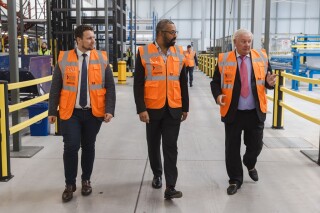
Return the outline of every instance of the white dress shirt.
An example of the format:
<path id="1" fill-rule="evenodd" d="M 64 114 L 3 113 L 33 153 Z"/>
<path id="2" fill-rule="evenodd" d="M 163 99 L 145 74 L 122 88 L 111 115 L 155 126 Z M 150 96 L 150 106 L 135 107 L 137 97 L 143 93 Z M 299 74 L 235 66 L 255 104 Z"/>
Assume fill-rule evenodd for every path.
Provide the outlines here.
<path id="1" fill-rule="evenodd" d="M 80 96 L 81 78 L 82 69 L 82 65 L 84 58 L 82 55 L 83 53 L 87 54 L 86 58 L 85 59 L 87 64 L 87 68 L 89 69 L 89 65 L 90 51 L 82 52 L 77 48 L 76 51 L 77 49 L 78 62 L 79 72 L 78 87 L 76 101 L 75 108 L 82 108 L 79 103 Z M 87 103 L 86 107 L 91 107 L 90 98 L 89 89 L 88 78 L 87 81 Z M 87 69 L 87 76 L 89 75 L 89 71 Z"/>

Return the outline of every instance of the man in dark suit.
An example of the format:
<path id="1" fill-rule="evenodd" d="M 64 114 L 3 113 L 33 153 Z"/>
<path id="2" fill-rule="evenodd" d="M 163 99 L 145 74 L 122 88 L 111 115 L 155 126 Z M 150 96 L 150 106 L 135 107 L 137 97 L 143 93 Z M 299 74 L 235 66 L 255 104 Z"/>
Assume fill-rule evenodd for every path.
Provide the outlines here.
<path id="1" fill-rule="evenodd" d="M 60 51 L 58 63 L 54 71 L 49 100 L 49 114 L 48 119 L 51 124 L 56 121 L 58 112 L 57 109 L 59 105 L 59 116 L 61 120 L 61 129 L 64 145 L 64 151 L 63 155 L 65 179 L 66 186 L 62 194 L 62 198 L 63 202 L 68 202 L 73 198 L 73 194 L 76 190 L 76 181 L 78 166 L 78 152 L 81 146 L 82 154 L 81 153 L 82 182 L 81 195 L 86 196 L 91 195 L 92 191 L 90 178 L 92 173 L 95 155 L 95 145 L 96 137 L 100 129 L 102 122 L 110 122 L 114 115 L 116 96 L 113 75 L 108 62 L 106 52 L 95 50 L 95 37 L 93 27 L 86 25 L 80 25 L 75 30 L 75 37 L 77 44 L 77 48 L 69 51 Z"/>
<path id="2" fill-rule="evenodd" d="M 221 119 L 225 125 L 225 148 L 226 166 L 230 184 L 226 192 L 230 195 L 235 194 L 241 186 L 243 182 L 243 172 L 240 151 L 242 130 L 244 134 L 244 143 L 246 146 L 246 151 L 243 157 L 243 163 L 247 168 L 250 176 L 254 181 L 258 181 L 258 173 L 255 167 L 258 156 L 262 150 L 263 142 L 262 140 L 263 136 L 264 122 L 266 118 L 267 104 L 265 89 L 273 89 L 276 81 L 276 75 L 271 73 L 271 68 L 266 54 L 264 50 L 256 50 L 251 48 L 253 36 L 251 32 L 244 29 L 240 29 L 235 32 L 233 41 L 236 48 L 234 51 L 219 54 L 218 63 L 216 67 L 211 85 L 212 93 L 217 103 L 220 107 Z"/>
<path id="3" fill-rule="evenodd" d="M 177 163 L 177 143 L 180 127 L 180 122 L 186 120 L 189 106 L 188 91 L 185 69 L 185 60 L 182 47 L 175 45 L 177 34 L 176 27 L 172 21 L 165 19 L 157 23 L 156 32 L 156 40 L 152 43 L 139 48 L 136 61 L 134 80 L 134 94 L 137 111 L 141 121 L 146 123 L 148 151 L 150 163 L 154 176 L 152 183 L 153 188 L 162 188 L 162 166 L 160 150 L 161 138 L 163 145 L 164 170 L 166 182 L 166 188 L 164 197 L 167 199 L 178 198 L 182 197 L 182 192 L 175 190 L 178 173 L 176 165 Z"/>

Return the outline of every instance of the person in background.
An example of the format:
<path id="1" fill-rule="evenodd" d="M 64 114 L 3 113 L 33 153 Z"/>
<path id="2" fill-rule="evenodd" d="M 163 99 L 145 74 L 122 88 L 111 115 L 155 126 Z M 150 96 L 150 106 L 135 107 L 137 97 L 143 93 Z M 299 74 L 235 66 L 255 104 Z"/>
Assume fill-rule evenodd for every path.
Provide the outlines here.
<path id="1" fill-rule="evenodd" d="M 187 46 L 187 51 L 184 52 L 184 54 L 186 58 L 186 68 L 187 80 L 189 74 L 189 84 L 191 88 L 193 85 L 193 74 L 194 66 L 196 65 L 198 68 L 198 62 L 196 54 L 196 52 L 192 50 L 191 44 Z"/>
<path id="2" fill-rule="evenodd" d="M 41 44 L 41 48 L 38 52 L 38 55 L 51 55 L 51 51 L 47 48 L 47 44 L 48 43 L 44 42 Z"/>
<path id="3" fill-rule="evenodd" d="M 156 40 L 152 43 L 140 47 L 136 59 L 134 81 L 134 94 L 137 112 L 141 121 L 146 123 L 146 129 L 149 159 L 153 175 L 152 187 L 157 189 L 162 187 L 162 173 L 163 173 L 160 149 L 162 137 L 162 146 L 164 162 L 164 172 L 166 183 L 166 189 L 164 194 L 164 198 L 169 199 L 182 197 L 182 192 L 175 189 L 178 174 L 177 165 L 177 155 L 178 157 L 177 143 L 181 122 L 187 118 L 189 107 L 188 87 L 185 70 L 185 59 L 182 47 L 175 45 L 177 36 L 176 28 L 174 24 L 171 20 L 164 19 L 159 21 L 156 28 Z"/>
<path id="4" fill-rule="evenodd" d="M 76 190 L 76 180 L 78 168 L 78 152 L 81 146 L 82 153 L 81 156 L 81 166 L 82 170 L 81 181 L 82 186 L 81 192 L 84 197 L 91 194 L 92 190 L 90 178 L 92 173 L 95 155 L 95 145 L 96 137 L 103 121 L 107 123 L 110 122 L 114 115 L 116 97 L 114 79 L 108 61 L 106 52 L 95 50 L 95 35 L 92 27 L 87 25 L 80 25 L 75 30 L 75 37 L 77 44 L 77 48 L 69 51 L 61 51 L 59 54 L 58 63 L 53 74 L 53 78 L 49 98 L 49 106 L 48 119 L 50 123 L 54 123 L 57 118 L 57 109 L 59 105 L 59 114 L 61 121 L 61 132 L 63 137 L 64 147 L 63 157 L 65 180 L 66 185 L 62 195 L 62 202 L 68 202 L 73 198 L 73 194 Z"/>
<path id="5" fill-rule="evenodd" d="M 132 66 L 132 58 L 133 54 L 130 47 L 129 46 L 126 52 L 127 62 L 127 63 L 128 70 L 130 70 Z"/>
<path id="6" fill-rule="evenodd" d="M 251 32 L 245 29 L 239 29 L 234 34 L 234 43 L 236 50 L 219 54 L 218 61 L 211 84 L 211 91 L 216 102 L 220 107 L 221 120 L 225 123 L 225 148 L 226 166 L 229 179 L 229 186 L 227 189 L 227 195 L 234 195 L 243 183 L 243 175 L 242 162 L 240 152 L 242 131 L 244 135 L 243 137 L 246 150 L 242 160 L 245 165 L 252 180 L 258 181 L 258 173 L 256 167 L 257 158 L 262 149 L 263 143 L 263 136 L 264 122 L 266 118 L 267 108 L 266 88 L 273 89 L 276 81 L 276 75 L 271 73 L 271 67 L 265 50 L 261 49 L 257 50 L 251 48 L 253 36 Z"/>

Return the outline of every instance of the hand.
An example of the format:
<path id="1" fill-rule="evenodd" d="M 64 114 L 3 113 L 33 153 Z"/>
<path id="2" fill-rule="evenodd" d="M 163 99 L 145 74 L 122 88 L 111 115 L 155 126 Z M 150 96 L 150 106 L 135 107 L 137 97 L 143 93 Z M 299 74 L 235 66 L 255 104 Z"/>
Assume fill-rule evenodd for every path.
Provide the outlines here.
<path id="1" fill-rule="evenodd" d="M 222 94 L 218 96 L 217 99 L 217 104 L 221 106 L 224 106 L 225 104 L 225 102 L 223 102 L 223 98 L 227 96 Z"/>
<path id="2" fill-rule="evenodd" d="M 182 112 L 181 122 L 184 122 L 182 121 L 186 120 L 187 116 L 188 116 L 188 112 Z"/>
<path id="3" fill-rule="evenodd" d="M 106 113 L 104 116 L 104 122 L 108 123 L 109 122 L 110 122 L 113 117 L 113 115 L 109 113 Z"/>
<path id="4" fill-rule="evenodd" d="M 56 122 L 57 116 L 48 116 L 48 120 L 50 124 L 54 124 Z"/>
<path id="5" fill-rule="evenodd" d="M 148 112 L 146 111 L 139 113 L 140 121 L 147 123 L 149 123 L 150 119 L 149 118 Z"/>
<path id="6" fill-rule="evenodd" d="M 271 86 L 274 86 L 276 82 L 276 78 L 277 74 L 271 74 L 271 72 L 268 72 L 266 78 L 267 83 Z"/>

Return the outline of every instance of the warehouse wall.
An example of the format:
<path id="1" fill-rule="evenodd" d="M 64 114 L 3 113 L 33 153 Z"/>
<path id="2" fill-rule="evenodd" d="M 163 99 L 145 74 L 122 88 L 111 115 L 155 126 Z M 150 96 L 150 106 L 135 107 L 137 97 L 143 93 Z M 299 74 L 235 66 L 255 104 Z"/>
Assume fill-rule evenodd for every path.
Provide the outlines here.
<path id="1" fill-rule="evenodd" d="M 161 0 L 156 1 L 152 0 L 137 0 L 137 15 L 138 19 L 153 19 L 153 12 L 158 19 L 165 18 L 173 20 L 179 32 L 178 39 L 178 44 L 185 46 L 193 40 L 199 48 L 202 46 L 201 42 L 204 42 L 204 46 L 208 48 L 210 41 L 210 0 Z M 320 8 L 320 4 L 318 0 L 285 0 L 287 1 L 271 0 L 271 7 L 270 36 L 277 34 L 288 37 L 292 35 L 301 33 L 308 34 L 320 34 L 319 20 Z M 227 0 L 226 9 L 226 35 L 232 35 L 237 26 L 237 0 Z M 251 4 L 252 0 L 242 0 L 241 11 L 241 27 L 251 29 Z M 216 25 L 216 38 L 221 38 L 223 33 L 223 0 L 217 0 Z M 127 0 L 127 7 L 130 12 L 130 0 Z M 264 34 L 264 20 L 261 27 Z M 264 9 L 265 7 L 265 0 L 264 2 Z"/>

